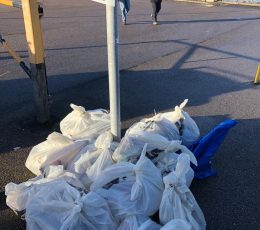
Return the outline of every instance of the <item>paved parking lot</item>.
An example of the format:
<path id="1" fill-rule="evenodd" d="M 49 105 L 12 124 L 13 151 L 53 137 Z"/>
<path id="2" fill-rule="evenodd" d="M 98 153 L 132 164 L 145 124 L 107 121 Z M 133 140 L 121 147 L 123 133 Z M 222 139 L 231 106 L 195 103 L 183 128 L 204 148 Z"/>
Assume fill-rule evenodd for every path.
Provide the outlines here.
<path id="1" fill-rule="evenodd" d="M 163 2 L 159 19 L 160 25 L 152 26 L 150 18 L 151 5 L 148 0 L 134 1 L 128 19 L 129 25 L 125 26 L 119 24 L 120 44 L 121 93 L 122 128 L 126 129 L 134 122 L 157 111 L 169 111 L 186 98 L 190 99 L 187 110 L 197 123 L 203 135 L 224 119 L 232 118 L 238 120 L 238 125 L 231 130 L 215 158 L 213 163 L 218 172 L 217 176 L 200 181 L 194 181 L 191 188 L 204 213 L 210 230 L 253 230 L 260 229 L 259 217 L 260 209 L 259 163 L 260 135 L 260 87 L 252 84 L 257 65 L 260 61 L 260 12 L 259 8 L 235 6 L 209 6 L 198 4 L 168 1 Z M 73 1 L 44 1 L 45 17 L 42 19 L 46 52 L 46 61 L 50 92 L 54 98 L 51 108 L 51 121 L 46 125 L 40 125 L 35 122 L 31 82 L 4 50 L 0 46 L 0 173 L 0 223 L 1 229 L 25 229 L 25 224 L 5 205 L 4 186 L 10 181 L 18 183 L 33 177 L 24 164 L 31 148 L 45 139 L 50 132 L 59 130 L 59 121 L 70 111 L 69 104 L 73 103 L 84 106 L 88 109 L 101 108 L 109 109 L 107 71 L 105 7 L 95 2 L 79 0 Z M 21 11 L 0 6 L 0 32 L 13 46 L 27 62 L 27 53 Z M 14 147 L 22 147 L 15 152 Z"/>

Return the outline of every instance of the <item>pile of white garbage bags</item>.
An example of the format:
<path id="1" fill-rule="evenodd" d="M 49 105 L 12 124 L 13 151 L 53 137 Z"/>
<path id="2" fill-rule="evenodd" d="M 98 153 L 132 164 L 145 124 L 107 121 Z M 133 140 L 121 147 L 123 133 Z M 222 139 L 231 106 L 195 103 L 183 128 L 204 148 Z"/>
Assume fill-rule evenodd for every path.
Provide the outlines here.
<path id="1" fill-rule="evenodd" d="M 103 109 L 87 111 L 82 107 L 71 104 L 73 111 L 60 122 L 61 133 L 55 132 L 49 135 L 46 140 L 32 148 L 25 165 L 37 177 L 20 184 L 10 183 L 5 186 L 6 203 L 14 212 L 22 212 L 29 230 L 85 229 L 96 230 L 169 230 L 206 230 L 206 223 L 203 214 L 189 188 L 195 174 L 190 165 L 198 162 L 188 147 L 197 141 L 200 136 L 199 129 L 193 119 L 183 109 L 187 102 L 186 99 L 180 106 L 176 106 L 173 112 L 161 113 L 149 118 L 144 119 L 130 127 L 120 143 L 113 141 L 113 137 L 110 131 L 110 114 Z M 155 222 L 151 218 L 159 212 L 159 221 Z"/>

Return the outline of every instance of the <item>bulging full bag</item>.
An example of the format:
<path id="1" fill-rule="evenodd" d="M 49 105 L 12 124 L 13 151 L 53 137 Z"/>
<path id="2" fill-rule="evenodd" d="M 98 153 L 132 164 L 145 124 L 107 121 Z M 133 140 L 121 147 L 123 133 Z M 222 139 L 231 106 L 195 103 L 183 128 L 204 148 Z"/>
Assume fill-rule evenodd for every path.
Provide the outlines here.
<path id="1" fill-rule="evenodd" d="M 127 216 L 120 224 L 117 230 L 159 230 L 161 226 L 154 222 L 148 217 L 141 215 L 134 215 L 132 216 Z"/>
<path id="2" fill-rule="evenodd" d="M 56 183 L 54 187 L 47 187 L 41 190 L 33 199 L 29 200 L 25 216 L 28 230 L 58 230 L 56 229 L 65 230 L 86 230 L 84 229 L 93 230 L 107 230 L 116 229 L 117 225 L 111 213 L 106 201 L 99 195 L 93 192 L 81 195 L 79 191 L 66 183 L 62 181 Z"/>
<path id="3" fill-rule="evenodd" d="M 168 152 L 163 152 L 159 154 L 156 158 L 152 160 L 156 167 L 160 170 L 163 177 L 176 170 L 177 162 L 178 162 L 178 158 L 180 154 L 185 154 L 189 155 L 189 159 L 191 155 L 184 151 L 180 152 L 182 153 Z M 191 166 L 185 174 L 186 184 L 189 188 L 191 184 L 194 177 L 194 172 Z M 195 163 L 197 162 L 193 161 L 194 165 L 197 164 Z"/>
<path id="4" fill-rule="evenodd" d="M 136 165 L 126 162 L 118 163 L 103 171 L 97 179 L 92 185 L 90 189 L 96 191 L 100 194 L 107 200 L 112 212 L 118 221 L 122 221 L 126 216 L 133 215 L 140 215 L 151 216 L 157 211 L 158 211 L 162 195 L 163 189 L 162 177 L 160 172 L 149 159 L 145 156 L 146 152 L 146 146 L 145 146 L 140 158 L 136 164 Z M 116 183 L 111 185 L 108 189 L 104 188 L 106 184 L 115 180 L 117 178 L 124 178 Z M 121 171 L 121 174 L 117 173 Z M 114 168 L 115 170 L 110 170 Z"/>
<path id="5" fill-rule="evenodd" d="M 157 230 L 161 229 L 162 226 L 153 221 L 149 218 L 144 222 L 143 222 L 137 230 Z"/>
<path id="6" fill-rule="evenodd" d="M 136 162 L 140 156 L 144 145 L 147 144 L 147 152 L 153 155 L 153 150 L 156 150 L 157 154 L 164 151 L 169 152 L 176 152 L 180 150 L 185 152 L 189 154 L 193 164 L 197 165 L 197 160 L 193 154 L 186 146 L 182 145 L 180 140 L 174 140 L 170 141 L 161 135 L 147 132 L 140 132 L 137 134 L 133 134 L 125 136 L 121 141 L 119 145 L 114 152 L 112 156 L 113 160 L 117 162 L 125 161 Z"/>
<path id="7" fill-rule="evenodd" d="M 183 144 L 188 147 L 195 143 L 200 137 L 200 132 L 198 127 L 195 121 L 191 118 L 189 114 L 182 109 L 186 106 L 187 102 L 188 104 L 188 99 L 186 99 L 178 106 L 176 106 L 174 111 L 172 112 L 163 113 L 162 116 L 170 121 L 174 123 L 179 127 L 180 135 Z"/>
<path id="8" fill-rule="evenodd" d="M 142 119 L 142 120 L 138 122 L 133 125 L 127 130 L 126 135 L 130 135 L 137 134 L 144 132 L 161 135 L 170 141 L 173 140 L 180 140 L 180 136 L 179 131 L 175 124 L 169 120 L 163 117 L 161 113 L 154 116 L 154 117 Z"/>
<path id="9" fill-rule="evenodd" d="M 66 166 L 75 156 L 81 149 L 84 146 L 89 142 L 87 141 L 74 141 L 68 138 L 57 132 L 52 132 L 47 138 L 47 140 L 33 147 L 29 154 L 25 164 L 28 169 L 36 175 L 40 175 L 43 171 L 46 166 L 51 165 L 62 165 Z"/>
<path id="10" fill-rule="evenodd" d="M 170 221 L 165 225 L 159 230 L 192 230 L 192 229 L 191 225 L 187 222 L 181 219 L 175 219 Z"/>
<path id="11" fill-rule="evenodd" d="M 73 110 L 73 111 L 66 116 L 60 123 L 60 129 L 63 135 L 64 135 L 74 140 L 81 139 L 90 139 L 95 138 L 102 133 L 106 131 L 110 130 L 110 114 L 105 110 L 99 109 L 86 111 L 84 107 L 72 104 L 70 105 Z"/>
<path id="12" fill-rule="evenodd" d="M 137 230 L 142 224 L 143 223 L 148 219 L 146 216 L 140 215 L 130 215 L 132 216 L 127 216 L 120 224 L 117 230 Z"/>
<path id="13" fill-rule="evenodd" d="M 111 133 L 107 131 L 102 134 L 97 138 L 95 142 L 88 145 L 83 148 L 68 165 L 67 169 L 77 174 L 81 179 L 82 177 L 85 182 L 87 178 L 86 187 L 89 187 L 90 185 L 100 173 L 102 171 L 107 167 L 115 163 L 112 159 L 112 154 L 118 143 L 113 142 L 113 137 Z"/>
<path id="14" fill-rule="evenodd" d="M 159 213 L 160 222 L 163 224 L 169 223 L 168 222 L 173 219 L 180 219 L 187 222 L 192 226 L 192 230 L 206 230 L 206 224 L 204 216 L 194 197 L 189 189 L 186 184 L 186 179 L 185 175 L 188 171 L 190 167 L 190 161 L 189 156 L 185 154 L 181 154 L 178 158 L 178 161 L 176 166 L 176 170 L 170 173 L 162 179 L 165 185 L 165 190 L 164 190 L 160 206 Z"/>
<path id="15" fill-rule="evenodd" d="M 83 184 L 79 181 L 77 177 L 72 173 L 64 170 L 62 165 L 57 166 L 50 166 L 43 175 L 37 176 L 37 177 L 22 183 L 18 184 L 12 183 L 13 182 L 8 183 L 5 187 L 6 203 L 13 211 L 21 211 L 25 210 L 27 206 L 28 200 L 33 198 L 41 189 L 47 186 L 51 187 L 55 185 L 55 181 L 65 181 L 75 187 L 83 190 L 84 188 Z"/>

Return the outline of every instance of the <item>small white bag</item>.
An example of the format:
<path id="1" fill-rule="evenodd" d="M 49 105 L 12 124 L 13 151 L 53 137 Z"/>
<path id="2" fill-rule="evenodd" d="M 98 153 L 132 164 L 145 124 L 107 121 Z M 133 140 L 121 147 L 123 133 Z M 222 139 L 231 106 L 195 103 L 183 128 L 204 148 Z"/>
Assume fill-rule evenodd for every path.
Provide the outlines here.
<path id="1" fill-rule="evenodd" d="M 190 155 L 191 162 L 196 165 L 197 165 L 197 161 L 195 157 L 191 151 L 185 146 L 181 144 L 181 141 L 177 140 L 170 141 L 164 137 L 160 135 L 146 132 L 140 132 L 137 134 L 129 135 L 124 137 L 121 141 L 119 145 L 116 149 L 112 156 L 113 160 L 117 161 L 115 162 L 126 161 L 135 162 L 139 157 L 142 151 L 144 145 L 147 144 L 147 152 L 151 152 L 151 151 L 156 149 L 162 152 L 164 151 L 169 152 L 176 152 L 179 150 L 186 153 Z"/>
<path id="2" fill-rule="evenodd" d="M 128 216 L 122 221 L 117 229 L 118 230 L 135 230 L 139 229 L 139 228 L 148 218 L 148 217 L 141 215 L 130 215 L 132 216 Z"/>
<path id="3" fill-rule="evenodd" d="M 110 166 L 100 173 L 100 174 L 95 180 L 90 187 L 91 192 L 92 191 L 95 191 L 106 186 L 112 182 L 116 180 L 118 181 L 118 182 L 122 180 L 124 181 L 128 180 L 132 181 L 131 183 L 133 184 L 135 180 L 135 174 L 133 169 L 134 165 L 134 164 L 127 162 L 121 162 Z"/>
<path id="4" fill-rule="evenodd" d="M 62 165 L 58 166 L 50 166 L 46 171 L 44 176 L 42 175 L 36 177 L 32 179 L 22 183 L 21 184 L 9 183 L 5 186 L 6 204 L 14 211 L 22 211 L 26 209 L 27 205 L 28 199 L 32 199 L 40 190 L 46 186 L 52 186 L 52 181 L 63 180 L 72 185 L 80 189 L 84 189 L 83 184 L 79 181 L 75 175 L 70 172 L 64 171 Z"/>
<path id="5" fill-rule="evenodd" d="M 136 230 L 157 230 L 161 229 L 162 226 L 153 221 L 149 218 L 144 222 L 143 222 L 139 228 Z"/>
<path id="6" fill-rule="evenodd" d="M 131 191 L 131 201 L 135 201 L 136 203 L 137 210 L 143 210 L 143 214 L 147 216 L 151 216 L 158 210 L 162 196 L 162 193 L 164 188 L 160 171 L 156 168 L 154 164 L 146 156 L 146 151 L 147 143 L 144 147 L 140 158 L 134 167 L 136 177 L 136 181 L 133 185 Z"/>
<path id="7" fill-rule="evenodd" d="M 113 137 L 111 133 L 110 132 L 106 132 L 102 134 L 101 134 L 95 143 L 95 146 L 98 148 L 97 151 L 100 151 L 99 157 L 97 159 L 86 171 L 87 176 L 93 181 L 94 181 L 101 172 L 106 168 L 114 164 L 114 162 L 112 158 L 113 148 L 111 145 L 113 140 Z"/>
<path id="8" fill-rule="evenodd" d="M 46 166 L 51 165 L 62 165 L 66 166 L 75 156 L 81 149 L 84 146 L 89 142 L 87 141 L 73 141 L 59 133 L 53 131 L 47 138 L 47 140 L 33 147 L 29 154 L 25 164 L 28 169 L 36 175 L 40 175 Z"/>
<path id="9" fill-rule="evenodd" d="M 102 134 L 98 137 L 94 143 L 88 145 L 82 149 L 68 165 L 67 169 L 77 174 L 81 178 L 85 181 L 84 184 L 88 187 L 103 170 L 114 163 L 112 159 L 112 154 L 118 143 L 113 142 L 113 137 L 111 133 L 107 131 Z"/>
<path id="10" fill-rule="evenodd" d="M 200 132 L 198 127 L 196 123 L 190 116 L 187 112 L 183 111 L 183 109 L 186 105 L 189 99 L 185 99 L 180 105 L 181 106 L 176 106 L 174 111 L 173 112 L 163 113 L 162 116 L 174 123 L 176 123 L 177 122 L 180 126 L 181 131 L 180 132 L 181 138 L 183 145 L 187 146 L 188 147 L 195 143 L 199 138 L 200 136 Z"/>
<path id="11" fill-rule="evenodd" d="M 138 134 L 144 132 L 161 135 L 170 141 L 173 140 L 180 140 L 180 136 L 179 131 L 175 124 L 169 120 L 163 117 L 161 113 L 154 116 L 154 117 L 142 119 L 141 121 L 136 123 L 127 130 L 126 135 L 131 135 Z"/>
<path id="12" fill-rule="evenodd" d="M 204 216 L 194 197 L 189 189 L 186 184 L 186 178 L 185 174 L 189 171 L 190 165 L 190 157 L 186 154 L 182 154 L 178 156 L 178 161 L 176 166 L 176 170 L 170 173 L 166 176 L 163 179 L 165 186 L 165 190 L 164 190 L 160 206 L 159 213 L 160 222 L 163 224 L 169 223 L 168 222 L 173 219 L 181 219 L 191 224 L 193 230 L 206 230 L 206 224 Z"/>
<path id="13" fill-rule="evenodd" d="M 56 229 L 65 230 L 83 230 L 87 229 L 94 230 L 107 230 L 116 229 L 117 224 L 112 216 L 106 201 L 99 195 L 93 192 L 81 196 L 80 192 L 63 181 L 59 181 L 53 187 L 46 187 L 36 194 L 33 199 L 29 200 L 25 216 L 28 230 L 58 230 Z"/>
<path id="14" fill-rule="evenodd" d="M 148 217 L 141 215 L 136 215 L 132 216 L 128 216 L 122 221 L 117 230 L 158 230 L 162 227 L 160 225 L 154 222 Z"/>
<path id="15" fill-rule="evenodd" d="M 141 155 L 141 156 L 136 165 L 125 162 L 118 163 L 103 171 L 93 184 L 92 184 L 90 189 L 95 191 L 101 195 L 107 200 L 113 214 L 118 221 L 122 221 L 126 216 L 133 215 L 140 215 L 150 216 L 154 214 L 159 208 L 163 190 L 163 186 L 162 177 L 160 172 L 149 159 L 145 156 L 146 152 L 146 146 L 145 146 Z M 123 178 L 114 184 L 112 184 L 108 189 L 100 188 L 117 178 Z M 118 170 L 113 172 L 113 168 Z M 117 173 L 121 171 L 121 174 Z"/>
<path id="16" fill-rule="evenodd" d="M 191 225 L 185 221 L 181 219 L 176 219 L 172 220 L 162 227 L 160 230 L 192 230 Z"/>
<path id="17" fill-rule="evenodd" d="M 64 135 L 74 140 L 83 139 L 90 139 L 95 138 L 102 133 L 106 131 L 110 130 L 110 114 L 105 110 L 100 109 L 96 110 L 92 110 L 86 111 L 84 107 L 80 106 L 77 106 L 73 104 L 69 104 L 73 110 L 73 111 L 66 116 L 60 123 L 60 129 L 63 135 Z"/>
<path id="18" fill-rule="evenodd" d="M 176 169 L 176 167 L 178 159 L 179 154 L 188 154 L 190 159 L 190 155 L 191 156 L 195 158 L 193 154 L 192 155 L 189 153 L 185 151 L 182 152 L 177 154 L 178 153 L 172 152 L 163 152 L 159 154 L 157 158 L 152 159 L 153 162 L 159 170 L 160 170 L 163 177 L 165 176 Z M 186 184 L 189 188 L 191 184 L 194 177 L 194 172 L 192 168 L 190 167 L 188 171 L 185 175 L 186 179 Z M 197 162 L 197 160 L 195 163 L 193 159 L 193 162 L 196 166 Z"/>

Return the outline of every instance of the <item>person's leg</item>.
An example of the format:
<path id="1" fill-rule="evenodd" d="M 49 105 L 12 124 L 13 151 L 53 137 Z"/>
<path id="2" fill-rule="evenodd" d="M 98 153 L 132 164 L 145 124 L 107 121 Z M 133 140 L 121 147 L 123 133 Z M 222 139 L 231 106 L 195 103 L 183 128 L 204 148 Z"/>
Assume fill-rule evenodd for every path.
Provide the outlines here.
<path id="1" fill-rule="evenodd" d="M 152 16 L 151 14 L 153 22 L 156 22 L 157 20 L 157 14 L 156 9 L 157 9 L 156 5 L 156 1 L 155 0 L 151 0 L 152 8 Z"/>
<path id="2" fill-rule="evenodd" d="M 161 9 L 161 4 L 162 0 L 157 0 L 156 5 L 156 17 Z"/>
<path id="3" fill-rule="evenodd" d="M 129 12 L 131 7 L 130 6 L 130 0 L 125 0 L 125 5 L 126 13 L 128 13 Z"/>
<path id="4" fill-rule="evenodd" d="M 119 5 L 121 10 L 122 20 L 124 24 L 126 21 L 126 12 L 127 14 L 125 6 L 125 0 L 120 0 L 119 3 Z"/>

